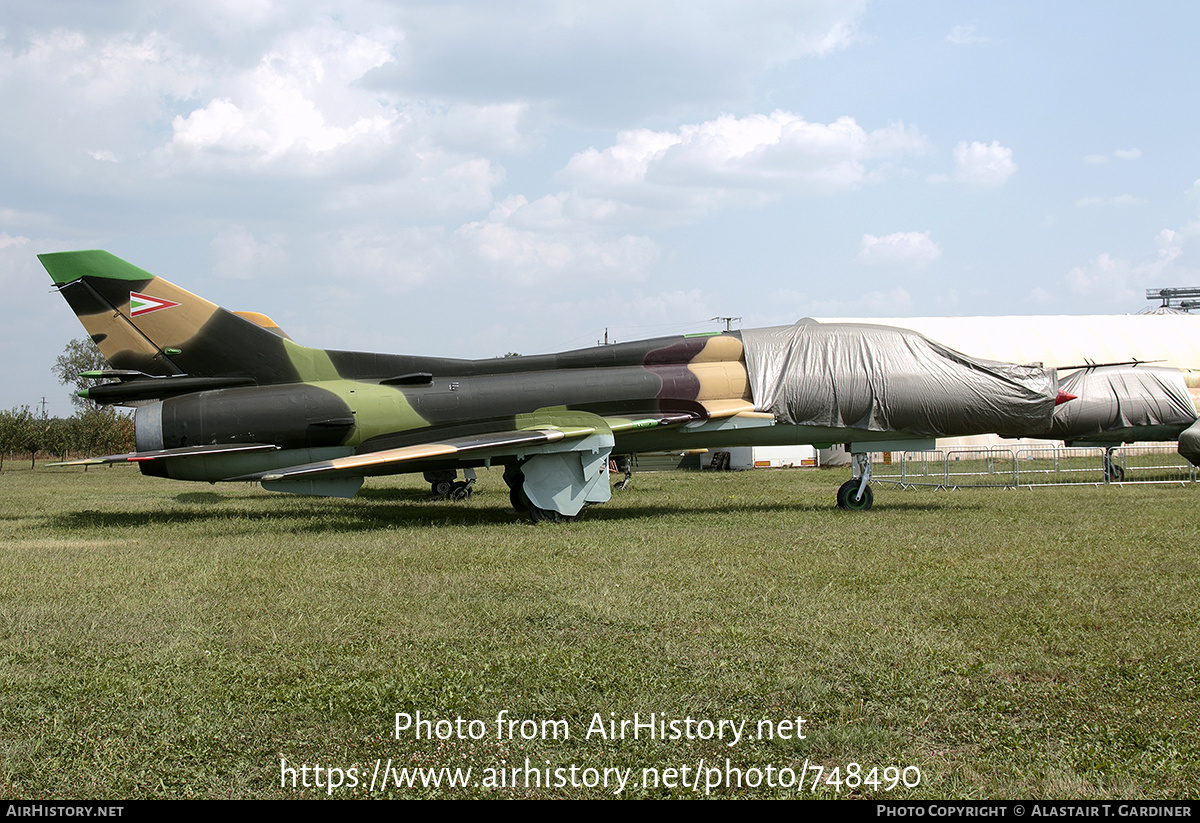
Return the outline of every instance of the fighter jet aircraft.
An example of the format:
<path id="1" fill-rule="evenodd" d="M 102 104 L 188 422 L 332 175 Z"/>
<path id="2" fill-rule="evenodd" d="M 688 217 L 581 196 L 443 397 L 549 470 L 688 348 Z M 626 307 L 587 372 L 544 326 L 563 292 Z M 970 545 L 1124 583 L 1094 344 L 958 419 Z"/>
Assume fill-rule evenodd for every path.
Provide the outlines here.
<path id="1" fill-rule="evenodd" d="M 847 443 L 854 458 L 853 476 L 836 494 L 842 509 L 867 509 L 872 503 L 869 451 L 931 448 L 935 437 L 989 433 L 1022 436 L 1048 431 L 1060 395 L 1054 370 L 970 358 L 909 330 L 862 324 L 797 323 L 793 326 L 671 337 L 544 355 L 472 360 L 323 350 L 296 344 L 263 314 L 228 311 L 102 250 L 39 255 L 54 282 L 113 368 L 90 375 L 111 381 L 82 392 L 97 403 L 135 405 L 136 452 L 71 463 L 137 462 L 144 474 L 193 481 L 258 481 L 266 490 L 350 498 L 369 476 L 422 471 L 431 483 L 464 497 L 479 467 L 503 466 L 513 508 L 535 520 L 573 518 L 585 505 L 610 499 L 609 457 L 649 451 L 752 445 Z"/>

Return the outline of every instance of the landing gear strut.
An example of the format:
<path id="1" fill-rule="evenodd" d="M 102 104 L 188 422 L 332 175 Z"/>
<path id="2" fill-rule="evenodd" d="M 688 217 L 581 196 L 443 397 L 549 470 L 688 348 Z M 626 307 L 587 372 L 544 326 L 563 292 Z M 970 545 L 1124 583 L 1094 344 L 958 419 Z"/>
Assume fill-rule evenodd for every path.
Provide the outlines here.
<path id="1" fill-rule="evenodd" d="M 623 490 L 629 487 L 632 476 L 632 455 L 622 455 L 613 458 L 617 471 L 623 472 L 623 478 L 614 484 L 614 488 L 618 490 Z"/>
<path id="2" fill-rule="evenodd" d="M 1113 459 L 1113 453 L 1116 447 L 1109 447 L 1105 449 L 1103 457 L 1103 475 L 1105 483 L 1120 483 L 1124 481 L 1125 473 L 1123 467 L 1115 463 Z"/>
<path id="3" fill-rule="evenodd" d="M 871 477 L 871 461 L 869 453 L 852 453 L 852 479 L 841 485 L 837 493 L 837 504 L 840 509 L 855 511 L 864 511 L 871 508 L 873 501 L 873 494 L 869 484 Z"/>

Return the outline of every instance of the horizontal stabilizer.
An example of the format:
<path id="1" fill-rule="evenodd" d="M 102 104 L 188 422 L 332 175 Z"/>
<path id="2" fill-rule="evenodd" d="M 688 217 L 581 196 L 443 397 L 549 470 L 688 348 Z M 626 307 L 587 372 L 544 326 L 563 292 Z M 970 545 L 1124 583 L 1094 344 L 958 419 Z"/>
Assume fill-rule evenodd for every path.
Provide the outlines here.
<path id="1" fill-rule="evenodd" d="M 123 381 L 142 378 L 150 378 L 154 376 L 141 371 L 135 370 L 107 369 L 100 369 L 82 372 L 78 376 L 88 379 L 115 379 Z"/>
<path id="2" fill-rule="evenodd" d="M 257 383 L 252 377 L 191 377 L 182 375 L 169 377 L 121 378 L 119 382 L 103 384 L 79 390 L 79 396 L 103 404 L 118 404 L 144 400 L 160 399 L 194 392 L 253 385 Z"/>

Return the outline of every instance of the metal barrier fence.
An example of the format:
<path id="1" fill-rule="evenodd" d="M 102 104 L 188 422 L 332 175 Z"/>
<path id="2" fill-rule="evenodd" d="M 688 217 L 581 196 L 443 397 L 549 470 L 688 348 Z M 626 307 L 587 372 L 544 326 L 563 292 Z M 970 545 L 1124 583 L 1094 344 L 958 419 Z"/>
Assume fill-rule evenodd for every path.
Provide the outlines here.
<path id="1" fill-rule="evenodd" d="M 906 487 L 958 488 L 969 487 L 987 487 L 1008 488 L 1050 485 L 1092 485 L 1132 483 L 1194 483 L 1200 480 L 1200 471 L 1180 456 L 1173 444 L 1124 446 L 1114 449 L 1109 462 L 1104 448 L 1036 446 L 1004 447 L 954 447 L 924 452 L 893 452 L 890 463 L 875 460 L 872 469 L 872 481 Z"/>

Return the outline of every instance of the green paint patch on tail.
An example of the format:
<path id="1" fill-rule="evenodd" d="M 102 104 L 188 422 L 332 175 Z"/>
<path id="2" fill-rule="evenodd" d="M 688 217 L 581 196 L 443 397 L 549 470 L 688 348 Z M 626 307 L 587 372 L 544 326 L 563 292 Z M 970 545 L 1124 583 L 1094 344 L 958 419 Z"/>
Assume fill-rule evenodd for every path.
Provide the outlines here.
<path id="1" fill-rule="evenodd" d="M 75 251 L 41 254 L 37 256 L 56 284 L 63 285 L 87 276 L 117 280 L 138 281 L 147 281 L 153 279 L 154 275 L 104 250 Z"/>

